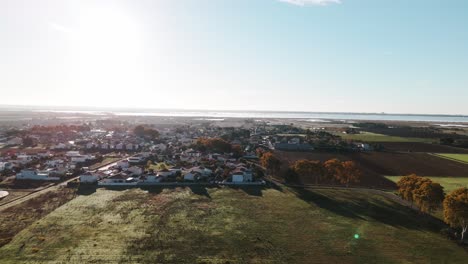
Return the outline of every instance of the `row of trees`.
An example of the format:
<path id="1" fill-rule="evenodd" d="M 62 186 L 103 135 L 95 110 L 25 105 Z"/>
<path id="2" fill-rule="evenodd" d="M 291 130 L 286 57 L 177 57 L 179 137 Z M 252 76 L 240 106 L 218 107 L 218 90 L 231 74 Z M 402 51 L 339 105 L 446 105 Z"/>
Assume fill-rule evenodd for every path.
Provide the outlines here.
<path id="1" fill-rule="evenodd" d="M 325 162 L 322 162 L 314 160 L 307 160 L 303 159 L 297 161 L 285 171 L 284 177 L 287 182 L 297 182 L 299 178 L 314 177 L 315 185 L 325 181 L 328 182 L 337 182 L 345 185 L 348 187 L 350 184 L 359 182 L 362 174 L 356 164 L 352 161 L 341 161 L 337 159 L 332 159 Z M 266 169 L 269 174 L 277 174 L 281 168 L 281 162 L 272 152 L 268 152 L 264 153 L 261 153 L 260 161 L 262 166 Z"/>
<path id="2" fill-rule="evenodd" d="M 401 197 L 406 200 L 411 202 L 413 204 L 415 203 L 418 207 L 420 211 L 430 213 L 438 207 L 439 207 L 444 198 L 444 194 L 443 187 L 438 183 L 434 182 L 428 178 L 424 178 L 416 175 L 412 173 L 411 175 L 403 177 L 397 183 L 398 187 L 398 191 Z"/>
<path id="3" fill-rule="evenodd" d="M 322 162 L 315 160 L 300 160 L 295 162 L 289 169 L 300 177 L 308 177 L 313 176 L 316 184 L 320 183 L 324 181 L 329 182 L 335 182 L 348 186 L 353 183 L 357 183 L 361 180 L 362 175 L 361 171 L 353 161 L 341 161 L 337 159 L 332 159 L 324 162 Z"/>
<path id="4" fill-rule="evenodd" d="M 468 229 L 468 188 L 460 188 L 453 191 L 451 193 L 444 197 L 443 187 L 438 183 L 433 182 L 428 178 L 424 178 L 413 174 L 402 178 L 397 182 L 399 195 L 404 199 L 416 204 L 422 212 L 430 213 L 439 208 L 442 202 L 443 207 L 444 221 L 452 227 L 461 229 L 461 241 L 463 241 L 465 234 Z"/>
<path id="5" fill-rule="evenodd" d="M 242 156 L 244 154 L 240 145 L 234 145 L 221 138 L 199 138 L 193 147 L 193 148 L 203 152 L 224 153 L 232 153 L 234 157 L 238 158 Z"/>

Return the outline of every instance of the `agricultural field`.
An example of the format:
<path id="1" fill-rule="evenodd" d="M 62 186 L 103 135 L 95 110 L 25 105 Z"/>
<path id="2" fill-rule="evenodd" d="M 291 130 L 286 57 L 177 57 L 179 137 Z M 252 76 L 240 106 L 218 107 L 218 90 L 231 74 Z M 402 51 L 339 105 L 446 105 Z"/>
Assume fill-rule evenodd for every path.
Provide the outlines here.
<path id="1" fill-rule="evenodd" d="M 296 161 L 302 159 L 307 159 L 323 161 L 334 158 L 337 158 L 343 161 L 348 160 L 354 161 L 363 173 L 361 182 L 359 184 L 360 186 L 384 188 L 395 188 L 395 184 L 383 176 L 395 176 L 408 175 L 414 173 L 420 176 L 426 176 L 441 175 L 455 177 L 468 177 L 468 164 L 466 164 L 424 153 L 402 153 L 380 152 L 344 153 L 299 152 L 275 151 L 276 155 L 283 161 L 282 170 L 284 170 Z M 300 179 L 302 183 L 310 184 L 314 183 L 312 178 Z"/>
<path id="2" fill-rule="evenodd" d="M 34 262 L 99 263 L 107 262 L 172 263 L 465 263 L 468 255 L 465 250 L 438 233 L 445 226 L 438 219 L 425 217 L 394 201 L 369 191 L 321 189 L 291 189 L 279 185 L 275 189 L 185 188 L 144 190 L 139 189 L 121 190 L 111 190 L 99 189 L 77 197 L 28 227 L 15 236 L 11 242 L 0 248 L 0 263 Z"/>
<path id="3" fill-rule="evenodd" d="M 455 147 L 437 144 L 433 144 L 418 142 L 383 142 L 379 144 L 381 144 L 386 151 L 407 152 L 415 152 L 438 153 L 453 153 L 468 154 L 468 149 L 459 148 Z"/>
<path id="4" fill-rule="evenodd" d="M 445 154 L 438 153 L 436 154 L 434 154 L 434 155 L 451 160 L 461 162 L 467 164 L 468 164 L 468 154 L 451 154 L 443 153 Z"/>
<path id="5" fill-rule="evenodd" d="M 419 138 L 409 137 L 391 136 L 387 135 L 368 132 L 362 132 L 359 134 L 337 134 L 340 136 L 345 140 L 361 141 L 366 142 L 417 142 L 430 143 L 438 141 L 436 139 L 428 138 Z"/>
<path id="6" fill-rule="evenodd" d="M 430 176 L 426 176 L 429 178 L 433 181 L 438 183 L 442 185 L 444 188 L 445 193 L 449 193 L 454 190 L 459 188 L 464 187 L 468 188 L 468 177 L 464 178 L 460 177 L 450 177 Z M 396 183 L 404 176 L 386 176 L 386 178 Z"/>

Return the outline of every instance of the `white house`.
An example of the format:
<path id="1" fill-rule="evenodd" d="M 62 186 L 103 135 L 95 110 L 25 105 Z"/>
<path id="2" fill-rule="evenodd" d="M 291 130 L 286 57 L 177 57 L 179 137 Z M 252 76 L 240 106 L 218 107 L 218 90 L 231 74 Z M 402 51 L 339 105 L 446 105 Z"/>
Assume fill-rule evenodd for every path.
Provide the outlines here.
<path id="1" fill-rule="evenodd" d="M 58 177 L 49 177 L 48 173 L 40 172 L 35 171 L 37 170 L 33 170 L 25 169 L 27 170 L 22 170 L 20 173 L 16 174 L 16 179 L 19 180 L 36 180 L 53 181 L 57 181 L 61 179 Z"/>
<path id="2" fill-rule="evenodd" d="M 65 155 L 68 157 L 80 156 L 81 155 L 79 151 L 67 151 Z"/>
<path id="3" fill-rule="evenodd" d="M 23 154 L 22 155 L 18 155 L 17 157 L 17 161 L 22 164 L 26 164 L 32 161 L 32 156 Z"/>
<path id="4" fill-rule="evenodd" d="M 95 183 L 102 178 L 101 177 L 99 174 L 98 174 L 90 172 L 87 172 L 79 176 L 79 179 L 81 183 Z"/>
<path id="5" fill-rule="evenodd" d="M 248 169 L 240 168 L 238 168 L 231 172 L 232 182 L 252 182 L 253 180 L 253 175 L 252 170 Z"/>
<path id="6" fill-rule="evenodd" d="M 115 145 L 115 149 L 118 150 L 123 150 L 124 146 L 124 144 L 123 143 L 119 143 Z"/>
<path id="7" fill-rule="evenodd" d="M 2 171 L 6 169 L 11 169 L 13 168 L 13 164 L 10 162 L 0 162 L 0 171 Z"/>
<path id="8" fill-rule="evenodd" d="M 133 167 L 130 167 L 126 170 L 132 174 L 132 176 L 138 176 L 143 174 L 143 169 L 139 167 L 135 166 L 131 166 Z"/>
<path id="9" fill-rule="evenodd" d="M 129 167 L 129 161 L 127 160 L 120 160 L 122 161 L 118 161 L 116 165 L 116 166 L 120 168 L 125 169 Z"/>

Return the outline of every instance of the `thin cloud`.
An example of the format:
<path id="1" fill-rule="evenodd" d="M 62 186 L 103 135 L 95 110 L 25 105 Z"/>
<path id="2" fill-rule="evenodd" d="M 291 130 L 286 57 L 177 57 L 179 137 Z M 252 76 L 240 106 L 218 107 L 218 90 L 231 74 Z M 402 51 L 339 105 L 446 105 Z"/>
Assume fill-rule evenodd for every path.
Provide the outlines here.
<path id="1" fill-rule="evenodd" d="M 331 4 L 341 4 L 341 0 L 278 0 L 278 1 L 295 5 L 300 6 L 312 5 L 325 6 Z"/>
<path id="2" fill-rule="evenodd" d="M 53 22 L 48 22 L 49 27 L 54 30 L 64 33 L 70 33 L 72 32 L 71 29 L 70 29 L 66 27 Z"/>

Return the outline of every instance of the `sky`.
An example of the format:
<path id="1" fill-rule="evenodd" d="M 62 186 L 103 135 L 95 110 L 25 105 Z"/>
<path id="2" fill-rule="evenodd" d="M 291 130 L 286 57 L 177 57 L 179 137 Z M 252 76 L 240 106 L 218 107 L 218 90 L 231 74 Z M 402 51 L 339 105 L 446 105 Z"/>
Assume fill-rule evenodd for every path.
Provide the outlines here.
<path id="1" fill-rule="evenodd" d="M 186 109 L 302 111 L 438 114 L 468 114 L 468 1 L 462 0 L 193 0 L 98 0 L 92 1 L 40 0 L 0 0 L 0 105 L 17 105 L 87 106 Z"/>

